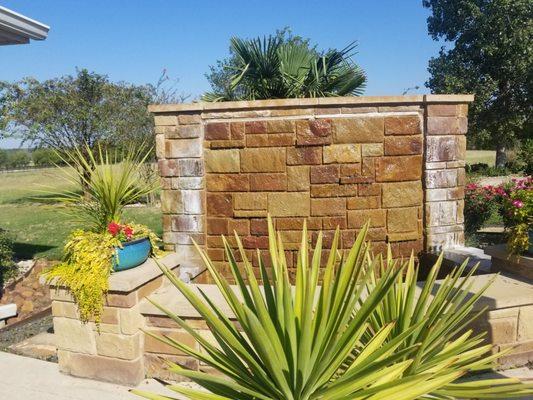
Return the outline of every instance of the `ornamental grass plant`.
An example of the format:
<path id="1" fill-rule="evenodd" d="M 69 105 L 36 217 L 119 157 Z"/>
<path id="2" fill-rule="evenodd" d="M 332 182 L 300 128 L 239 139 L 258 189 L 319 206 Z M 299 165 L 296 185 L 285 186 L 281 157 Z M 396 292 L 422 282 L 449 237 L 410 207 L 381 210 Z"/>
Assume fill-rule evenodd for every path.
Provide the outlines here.
<path id="1" fill-rule="evenodd" d="M 471 280 L 460 278 L 465 265 L 446 278 L 444 284 L 435 282 L 439 267 L 437 262 L 421 292 L 417 291 L 416 270 L 413 259 L 406 263 L 394 264 L 391 257 L 371 256 L 365 237 L 369 225 L 364 226 L 350 250 L 339 250 L 339 229 L 335 235 L 325 265 L 321 266 L 322 252 L 322 234 L 318 235 L 315 248 L 309 248 L 305 224 L 297 262 L 295 284 L 291 286 L 283 243 L 269 218 L 269 247 L 271 267 L 269 272 L 259 256 L 260 280 L 256 277 L 240 240 L 236 234 L 237 254 L 230 248 L 227 240 L 223 238 L 229 268 L 237 285 L 232 288 L 202 249 L 198 250 L 215 283 L 235 317 L 234 322 L 198 287 L 199 294 L 188 284 L 181 281 L 167 268 L 160 266 L 165 275 L 204 319 L 213 336 L 215 343 L 198 334 L 193 327 L 163 305 L 153 303 L 199 343 L 202 350 L 197 350 L 168 336 L 156 338 L 217 371 L 219 376 L 188 369 L 167 359 L 169 370 L 202 386 L 204 390 L 196 390 L 176 384 L 165 383 L 168 389 L 192 399 L 281 400 L 346 400 L 351 399 L 384 400 L 486 398 L 508 399 L 533 394 L 533 385 L 523 384 L 515 379 L 495 379 L 472 382 L 464 381 L 465 377 L 491 365 L 502 353 L 491 355 L 488 347 L 481 344 L 482 337 L 473 335 L 465 327 L 472 321 L 471 308 L 483 291 L 469 298 Z M 149 399 L 171 399 L 171 397 L 133 390 L 136 394 Z M 240 255 L 242 263 L 236 261 Z"/>
<path id="2" fill-rule="evenodd" d="M 148 179 L 141 179 L 145 174 L 143 169 L 151 154 L 152 149 L 147 149 L 142 146 L 138 148 L 133 147 L 120 152 L 116 151 L 112 153 L 99 147 L 93 151 L 88 145 L 83 148 L 75 148 L 60 156 L 63 161 L 69 168 L 63 168 L 65 180 L 77 188 L 81 185 L 81 192 L 76 190 L 67 191 L 54 198 L 68 206 L 68 210 L 75 215 L 76 219 L 90 227 L 94 231 L 105 231 L 109 223 L 120 220 L 125 206 L 142 200 L 158 188 L 158 180 L 154 178 Z"/>

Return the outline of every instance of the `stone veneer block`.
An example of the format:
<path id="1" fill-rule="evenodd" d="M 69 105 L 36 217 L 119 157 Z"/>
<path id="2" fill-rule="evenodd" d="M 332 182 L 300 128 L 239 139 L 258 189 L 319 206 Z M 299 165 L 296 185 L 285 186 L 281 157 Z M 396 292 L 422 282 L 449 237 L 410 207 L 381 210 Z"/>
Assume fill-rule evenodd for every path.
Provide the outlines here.
<path id="1" fill-rule="evenodd" d="M 63 350 L 58 350 L 59 371 L 72 375 L 85 378 L 106 381 L 119 384 L 135 386 L 141 382 L 145 375 L 143 360 L 141 357 L 134 360 L 124 360 L 102 356 L 77 353 Z"/>
<path id="2" fill-rule="evenodd" d="M 308 193 L 281 193 L 277 194 L 271 193 L 268 196 L 268 211 L 272 217 L 306 217 L 310 215 L 310 201 Z"/>
<path id="3" fill-rule="evenodd" d="M 368 143 L 383 142 L 384 128 L 384 118 L 380 117 L 366 117 L 364 118 L 346 118 L 333 120 L 335 129 L 334 138 L 334 143 Z"/>
<path id="4" fill-rule="evenodd" d="M 377 182 L 394 182 L 420 180 L 422 173 L 422 157 L 417 155 L 413 156 L 398 156 L 382 157 L 377 160 L 376 175 Z"/>
<path id="5" fill-rule="evenodd" d="M 240 172 L 240 154 L 238 149 L 227 149 L 225 150 L 206 150 L 204 155 L 205 159 L 205 167 L 207 172 L 223 173 L 236 172 Z"/>
<path id="6" fill-rule="evenodd" d="M 241 172 L 281 172 L 285 171 L 286 165 L 286 150 L 283 148 L 248 148 L 241 151 Z"/>
<path id="7" fill-rule="evenodd" d="M 361 161 L 361 145 L 357 144 L 336 144 L 324 147 L 323 152 L 323 160 L 325 164 L 338 163 L 356 163 Z"/>
<path id="8" fill-rule="evenodd" d="M 95 335 L 97 352 L 98 355 L 128 360 L 133 360 L 139 358 L 141 355 L 141 347 L 140 343 L 141 337 L 141 331 L 133 335 L 126 335 L 111 333 L 104 333 L 100 332 L 99 334 Z"/>
<path id="9" fill-rule="evenodd" d="M 95 338 L 91 326 L 83 323 L 77 319 L 58 317 L 54 317 L 54 330 L 56 337 L 58 348 L 86 354 L 96 354 L 96 347 Z"/>

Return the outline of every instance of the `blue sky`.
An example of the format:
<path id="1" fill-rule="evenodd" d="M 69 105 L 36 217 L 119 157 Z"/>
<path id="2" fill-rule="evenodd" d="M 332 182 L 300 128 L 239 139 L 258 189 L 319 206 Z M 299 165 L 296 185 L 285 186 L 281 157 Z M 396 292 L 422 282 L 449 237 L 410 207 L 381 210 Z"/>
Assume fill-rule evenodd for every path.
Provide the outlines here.
<path id="1" fill-rule="evenodd" d="M 178 78 L 180 91 L 196 96 L 210 88 L 204 75 L 208 70 L 208 66 L 226 55 L 230 36 L 252 37 L 272 33 L 278 28 L 290 26 L 295 34 L 310 38 L 320 48 L 343 47 L 353 40 L 360 42 L 355 59 L 368 75 L 367 95 L 385 95 L 400 94 L 406 89 L 417 85 L 421 88 L 410 93 L 427 91 L 423 86 L 428 77 L 427 64 L 430 57 L 437 54 L 440 44 L 431 40 L 427 33 L 426 20 L 429 11 L 422 7 L 422 0 L 387 0 L 255 1 L 210 0 L 196 1 L 173 0 L 0 0 L 0 4 L 51 26 L 48 40 L 21 46 L 5 46 L 0 48 L 0 80 L 17 80 L 27 75 L 43 79 L 74 73 L 77 66 L 108 75 L 114 81 L 122 80 L 138 83 L 155 83 L 164 68 L 172 78 Z"/>

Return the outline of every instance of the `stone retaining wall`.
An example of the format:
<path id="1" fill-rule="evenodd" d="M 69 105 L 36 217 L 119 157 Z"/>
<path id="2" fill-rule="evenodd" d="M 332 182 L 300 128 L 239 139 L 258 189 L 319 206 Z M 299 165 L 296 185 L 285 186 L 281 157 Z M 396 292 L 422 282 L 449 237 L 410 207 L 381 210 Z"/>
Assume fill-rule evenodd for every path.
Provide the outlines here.
<path id="1" fill-rule="evenodd" d="M 54 329 L 57 339 L 59 367 L 62 372 L 77 376 L 136 386 L 144 377 L 156 377 L 175 380 L 180 378 L 166 370 L 164 360 L 171 360 L 194 370 L 213 372 L 207 366 L 146 334 L 164 335 L 202 351 L 192 336 L 144 298 L 148 296 L 190 324 L 196 332 L 214 344 L 213 336 L 205 322 L 183 296 L 161 276 L 161 272 L 153 264 L 112 275 L 111 289 L 99 330 L 93 322 L 85 324 L 80 322 L 77 308 L 71 296 L 62 288 L 52 290 L 52 309 L 54 317 Z M 514 348 L 513 353 L 498 360 L 503 368 L 521 366 L 533 361 L 533 287 L 530 283 L 508 276 L 481 275 L 475 277 L 471 292 L 476 292 L 486 285 L 487 281 L 494 278 L 494 282 L 476 306 L 476 310 L 488 309 L 471 327 L 477 333 L 486 332 L 486 342 L 500 350 Z M 191 284 L 191 290 L 201 290 L 230 320 L 234 320 L 234 315 L 216 286 L 207 284 Z M 175 265 L 178 260 L 174 254 L 163 261 L 168 265 Z"/>

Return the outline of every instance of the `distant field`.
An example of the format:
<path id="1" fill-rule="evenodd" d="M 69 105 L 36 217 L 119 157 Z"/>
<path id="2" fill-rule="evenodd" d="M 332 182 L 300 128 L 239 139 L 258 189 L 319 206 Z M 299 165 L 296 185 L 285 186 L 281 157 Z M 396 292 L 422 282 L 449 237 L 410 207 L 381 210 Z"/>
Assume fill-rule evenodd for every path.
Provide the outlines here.
<path id="1" fill-rule="evenodd" d="M 75 188 L 62 180 L 61 175 L 56 168 L 10 173 L 0 173 L 0 227 L 9 231 L 14 238 L 16 255 L 21 258 L 44 257 L 50 259 L 60 259 L 62 247 L 70 231 L 78 227 L 64 211 L 60 205 L 53 203 L 50 199 L 51 195 L 46 191 L 56 191 L 71 190 Z M 160 209 L 153 207 L 134 207 L 126 210 L 126 219 L 133 222 L 146 224 L 158 234 L 162 233 Z"/>
<path id="2" fill-rule="evenodd" d="M 466 163 L 469 164 L 484 163 L 490 166 L 495 166 L 496 153 L 495 151 L 487 150 L 467 150 L 466 155 Z"/>

